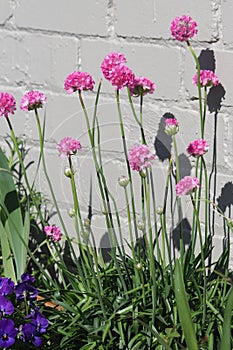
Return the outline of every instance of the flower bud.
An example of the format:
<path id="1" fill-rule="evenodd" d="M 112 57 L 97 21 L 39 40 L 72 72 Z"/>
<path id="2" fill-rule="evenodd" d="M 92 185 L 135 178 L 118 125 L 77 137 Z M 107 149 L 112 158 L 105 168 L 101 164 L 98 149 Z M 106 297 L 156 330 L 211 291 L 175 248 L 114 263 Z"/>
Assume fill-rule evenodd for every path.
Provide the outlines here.
<path id="1" fill-rule="evenodd" d="M 129 178 L 123 175 L 118 178 L 118 183 L 120 186 L 125 188 L 128 184 L 129 182 Z"/>
<path id="2" fill-rule="evenodd" d="M 76 217 L 75 216 L 75 212 L 74 208 L 70 208 L 68 212 L 68 215 L 72 218 Z"/>
<path id="3" fill-rule="evenodd" d="M 65 176 L 71 178 L 72 174 L 72 169 L 71 171 L 70 167 L 66 167 L 64 171 Z"/>
<path id="4" fill-rule="evenodd" d="M 147 174 L 147 172 L 145 168 L 142 168 L 139 172 L 139 173 L 142 178 L 146 178 Z"/>
<path id="5" fill-rule="evenodd" d="M 162 215 L 164 210 L 163 211 L 163 207 L 162 206 L 158 206 L 156 212 L 158 215 Z"/>
<path id="6" fill-rule="evenodd" d="M 144 231 L 145 227 L 144 223 L 142 221 L 138 221 L 137 226 L 140 231 Z"/>
<path id="7" fill-rule="evenodd" d="M 165 133 L 171 136 L 172 136 L 178 133 L 179 129 L 179 124 L 176 118 L 169 118 L 165 120 Z"/>
<path id="8" fill-rule="evenodd" d="M 87 219 L 84 219 L 84 224 L 85 228 L 89 229 L 91 224 L 91 222 L 89 218 L 85 218 Z"/>
<path id="9" fill-rule="evenodd" d="M 142 267 L 142 262 L 141 264 L 140 262 L 136 264 L 136 269 L 138 270 L 142 270 L 143 266 Z"/>

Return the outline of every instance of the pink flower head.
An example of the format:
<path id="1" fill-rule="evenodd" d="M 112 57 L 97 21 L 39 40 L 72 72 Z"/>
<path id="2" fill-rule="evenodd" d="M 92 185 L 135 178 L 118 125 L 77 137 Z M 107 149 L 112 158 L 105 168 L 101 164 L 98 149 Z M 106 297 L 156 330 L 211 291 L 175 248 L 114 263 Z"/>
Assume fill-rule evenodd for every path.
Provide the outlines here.
<path id="1" fill-rule="evenodd" d="M 34 90 L 24 94 L 21 100 L 20 106 L 21 110 L 28 111 L 34 110 L 40 108 L 44 107 L 43 106 L 46 102 L 46 96 L 41 92 Z"/>
<path id="2" fill-rule="evenodd" d="M 66 91 L 70 94 L 77 91 L 78 90 L 93 90 L 95 82 L 94 81 L 91 76 L 91 75 L 86 72 L 76 71 L 74 71 L 74 72 L 68 75 L 64 83 L 64 87 Z"/>
<path id="3" fill-rule="evenodd" d="M 195 35 L 197 34 L 197 24 L 190 16 L 184 15 L 182 16 L 177 17 L 171 22 L 170 31 L 171 29 L 171 34 L 175 40 L 182 41 L 180 42 L 187 41 Z"/>
<path id="4" fill-rule="evenodd" d="M 196 157 L 204 155 L 208 150 L 209 149 L 209 145 L 206 140 L 200 138 L 200 139 L 195 140 L 190 143 L 187 149 L 187 153 L 188 152 L 190 156 L 192 156 Z"/>
<path id="5" fill-rule="evenodd" d="M 152 165 L 152 161 L 155 159 L 155 155 L 151 153 L 148 146 L 146 145 L 136 145 L 131 148 L 131 149 L 128 156 L 129 164 L 132 169 L 133 170 L 140 171 L 151 166 Z"/>
<path id="6" fill-rule="evenodd" d="M 168 135 L 172 136 L 176 134 L 177 132 L 178 134 L 179 128 L 179 124 L 176 118 L 167 118 L 165 121 L 165 131 Z"/>
<path id="7" fill-rule="evenodd" d="M 216 86 L 219 84 L 219 80 L 215 73 L 213 71 L 209 70 L 200 70 L 200 83 L 201 87 Z M 193 84 L 197 86 L 198 82 L 198 74 L 196 73 L 193 78 L 192 81 Z"/>
<path id="8" fill-rule="evenodd" d="M 59 156 L 64 156 L 68 157 L 77 153 L 77 151 L 81 149 L 81 146 L 80 141 L 71 137 L 65 137 L 58 143 L 57 148 L 59 152 Z"/>
<path id="9" fill-rule="evenodd" d="M 3 116 L 8 117 L 9 114 L 14 114 L 14 112 L 16 109 L 16 101 L 14 97 L 10 94 L 8 93 L 0 92 L 0 116 Z"/>
<path id="10" fill-rule="evenodd" d="M 134 84 L 132 88 L 130 88 L 131 94 L 137 97 L 138 96 L 148 94 L 146 93 L 152 94 L 155 90 L 155 85 L 153 82 L 146 78 L 142 76 L 134 78 Z"/>
<path id="11" fill-rule="evenodd" d="M 124 55 L 120 53 L 114 52 L 112 52 L 105 57 L 101 65 L 101 69 L 104 76 L 107 80 L 111 80 L 115 74 L 115 68 L 116 66 L 124 64 L 126 61 L 126 59 Z"/>
<path id="12" fill-rule="evenodd" d="M 45 226 L 44 229 L 45 234 L 53 240 L 53 241 L 57 241 L 57 242 L 61 240 L 61 236 L 62 236 L 60 229 L 60 228 L 55 225 L 50 225 L 52 226 Z"/>
<path id="13" fill-rule="evenodd" d="M 124 65 L 119 65 L 115 67 L 115 73 L 112 77 L 110 81 L 111 81 L 111 83 L 115 88 L 117 90 L 121 89 L 127 86 L 132 87 L 134 83 L 134 75 L 131 69 Z"/>
<path id="14" fill-rule="evenodd" d="M 190 194 L 197 189 L 200 185 L 199 181 L 197 178 L 190 176 L 186 176 L 180 180 L 176 185 L 176 195 L 179 197 L 183 195 L 187 195 Z"/>

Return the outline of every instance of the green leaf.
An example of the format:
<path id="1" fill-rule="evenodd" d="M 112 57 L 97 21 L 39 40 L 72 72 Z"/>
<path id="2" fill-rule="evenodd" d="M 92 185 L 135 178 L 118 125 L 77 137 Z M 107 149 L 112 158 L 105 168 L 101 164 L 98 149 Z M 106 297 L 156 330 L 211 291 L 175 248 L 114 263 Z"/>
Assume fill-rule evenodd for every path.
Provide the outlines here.
<path id="1" fill-rule="evenodd" d="M 10 278 L 15 281 L 16 279 L 14 266 L 9 243 L 7 236 L 7 234 L 3 226 L 1 220 L 0 223 L 0 238 L 3 263 L 5 277 L 6 276 Z"/>
<path id="2" fill-rule="evenodd" d="M 198 350 L 198 346 L 194 328 L 194 325 L 192 321 L 190 309 L 185 289 L 181 265 L 179 260 L 177 259 L 175 264 L 174 277 L 174 285 L 176 302 L 179 316 L 181 324 L 184 334 L 187 345 L 189 350 Z"/>
<path id="3" fill-rule="evenodd" d="M 25 223 L 25 227 L 24 227 L 22 215 L 18 197 L 13 179 L 13 175 L 11 173 L 8 165 L 8 161 L 5 155 L 0 148 L 0 196 L 1 218 L 1 222 L 6 232 L 8 241 L 12 252 L 15 263 L 16 271 L 15 275 L 17 280 L 20 279 L 21 274 L 25 271 L 26 258 L 27 254 L 27 250 L 29 231 L 28 217 L 26 214 Z M 12 274 L 12 276 L 7 276 L 15 279 Z"/>
<path id="4" fill-rule="evenodd" d="M 224 314 L 223 330 L 222 335 L 220 346 L 220 350 L 231 350 L 232 348 L 231 343 L 232 345 L 231 338 L 231 324 L 233 305 L 233 287 L 231 287 L 227 302 Z"/>

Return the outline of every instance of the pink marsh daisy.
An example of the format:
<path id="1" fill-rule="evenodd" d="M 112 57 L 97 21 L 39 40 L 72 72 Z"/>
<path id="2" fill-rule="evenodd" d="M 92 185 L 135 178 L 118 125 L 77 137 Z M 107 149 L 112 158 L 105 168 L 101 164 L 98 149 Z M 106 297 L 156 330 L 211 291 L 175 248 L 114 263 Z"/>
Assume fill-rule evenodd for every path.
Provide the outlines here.
<path id="1" fill-rule="evenodd" d="M 130 149 L 128 158 L 129 162 L 129 164 L 132 170 L 141 171 L 145 168 L 147 168 L 151 166 L 152 165 L 152 161 L 155 159 L 155 155 L 154 154 L 150 152 L 149 147 L 146 145 L 135 145 Z"/>
<path id="2" fill-rule="evenodd" d="M 81 146 L 80 141 L 71 137 L 65 137 L 58 143 L 57 148 L 59 152 L 59 156 L 63 156 L 68 157 L 77 153 L 77 151 L 81 149 Z"/>
<path id="3" fill-rule="evenodd" d="M 209 70 L 200 70 L 200 83 L 201 87 L 204 87 L 215 86 L 219 85 L 219 80 L 215 73 L 213 71 Z M 198 74 L 196 73 L 193 78 L 192 81 L 193 84 L 197 86 L 198 82 Z"/>
<path id="4" fill-rule="evenodd" d="M 197 157 L 202 156 L 208 151 L 209 147 L 209 145 L 206 140 L 200 138 L 195 140 L 190 143 L 187 149 L 187 153 L 188 152 L 190 156 Z"/>
<path id="5" fill-rule="evenodd" d="M 9 114 L 14 114 L 14 112 L 16 109 L 16 101 L 14 97 L 10 94 L 8 93 L 0 92 L 0 116 L 3 116 L 8 117 Z"/>
<path id="6" fill-rule="evenodd" d="M 186 15 L 181 15 L 183 16 L 179 16 L 172 20 L 170 28 L 171 32 L 171 34 L 175 40 L 182 41 L 180 42 L 187 41 L 191 38 L 197 34 L 197 24 L 191 17 Z"/>
<path id="7" fill-rule="evenodd" d="M 199 181 L 197 178 L 190 176 L 186 176 L 180 180 L 176 185 L 176 195 L 179 197 L 183 195 L 187 195 L 190 194 L 197 189 L 200 185 Z"/>
<path id="8" fill-rule="evenodd" d="M 86 90 L 93 90 L 95 82 L 94 81 L 89 73 L 80 71 L 74 71 L 73 73 L 69 74 L 65 80 L 64 85 L 65 90 L 70 94 L 77 91 L 78 89 L 79 91 Z"/>
<path id="9" fill-rule="evenodd" d="M 152 94 L 155 90 L 155 84 L 150 80 L 142 76 L 138 77 L 136 77 L 135 76 L 133 85 L 130 89 L 132 95 L 137 97 L 138 96 L 148 94 L 146 93 Z"/>
<path id="10" fill-rule="evenodd" d="M 20 106 L 21 110 L 28 111 L 34 110 L 40 108 L 44 107 L 43 106 L 46 102 L 46 96 L 41 92 L 34 90 L 32 91 L 30 91 L 24 94 L 21 100 Z"/>
<path id="11" fill-rule="evenodd" d="M 62 235 L 60 229 L 60 228 L 55 225 L 50 225 L 52 226 L 45 226 L 44 229 L 45 234 L 54 241 L 58 241 L 57 242 L 61 240 Z"/>

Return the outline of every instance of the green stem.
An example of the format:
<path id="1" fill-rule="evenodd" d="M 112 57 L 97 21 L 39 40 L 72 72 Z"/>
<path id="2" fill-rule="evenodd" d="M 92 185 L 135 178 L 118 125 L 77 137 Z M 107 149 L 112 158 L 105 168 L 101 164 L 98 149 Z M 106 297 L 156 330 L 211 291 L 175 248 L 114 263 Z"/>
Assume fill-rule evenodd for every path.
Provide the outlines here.
<path id="1" fill-rule="evenodd" d="M 180 250 L 181 262 L 183 266 L 183 256 L 184 252 L 183 239 L 183 233 L 182 222 L 183 216 L 182 211 L 181 198 L 179 198 L 177 199 L 178 203 L 178 212 L 179 226 L 179 230 L 180 238 L 179 236 L 180 246 Z M 174 147 L 176 166 L 176 182 L 177 184 L 180 180 L 180 179 L 179 160 L 176 139 L 175 135 L 172 136 L 172 138 Z"/>
<path id="2" fill-rule="evenodd" d="M 200 119 L 201 135 L 202 139 L 204 134 L 203 125 L 203 111 L 202 100 L 202 96 L 200 80 L 200 64 L 198 58 L 195 53 L 193 48 L 190 44 L 188 40 L 187 42 L 188 46 L 193 57 L 195 61 L 197 70 L 197 75 L 198 79 L 197 81 L 198 93 L 199 105 Z"/>
<path id="3" fill-rule="evenodd" d="M 190 194 L 191 200 L 196 218 L 196 222 L 197 222 L 199 236 L 200 246 L 201 259 L 202 263 L 203 275 L 203 311 L 202 324 L 204 325 L 206 317 L 206 283 L 207 283 L 206 279 L 205 262 L 204 249 L 202 235 L 201 228 L 198 211 L 197 211 L 194 199 L 192 194 Z"/>
<path id="4" fill-rule="evenodd" d="M 128 176 L 130 181 L 129 181 L 131 197 L 131 201 L 133 216 L 134 226 L 136 239 L 138 239 L 138 233 L 136 219 L 136 213 L 135 204 L 134 193 L 133 189 L 131 172 L 128 159 L 128 155 L 125 137 L 122 115 L 121 111 L 119 94 L 119 90 L 117 90 L 116 93 L 116 99 L 118 112 L 120 127 L 121 135 L 123 144 L 125 159 L 127 167 Z"/>

